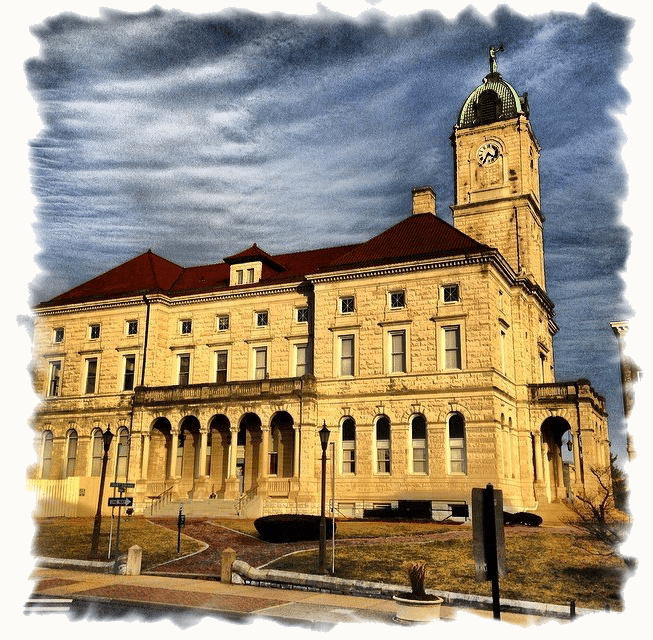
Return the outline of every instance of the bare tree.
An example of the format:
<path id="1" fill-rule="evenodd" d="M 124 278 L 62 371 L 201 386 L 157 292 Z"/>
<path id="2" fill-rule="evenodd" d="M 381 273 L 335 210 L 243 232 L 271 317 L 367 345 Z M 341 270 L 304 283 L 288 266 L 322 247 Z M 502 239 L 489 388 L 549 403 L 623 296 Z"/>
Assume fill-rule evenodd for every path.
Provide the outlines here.
<path id="1" fill-rule="evenodd" d="M 568 503 L 575 515 L 566 520 L 567 524 L 601 542 L 607 548 L 607 554 L 621 558 L 627 566 L 634 566 L 635 559 L 622 556 L 618 549 L 626 539 L 630 529 L 630 519 L 626 513 L 615 506 L 615 495 L 612 482 L 611 468 L 590 468 L 589 471 L 596 481 L 598 487 L 594 492 L 576 496 Z"/>

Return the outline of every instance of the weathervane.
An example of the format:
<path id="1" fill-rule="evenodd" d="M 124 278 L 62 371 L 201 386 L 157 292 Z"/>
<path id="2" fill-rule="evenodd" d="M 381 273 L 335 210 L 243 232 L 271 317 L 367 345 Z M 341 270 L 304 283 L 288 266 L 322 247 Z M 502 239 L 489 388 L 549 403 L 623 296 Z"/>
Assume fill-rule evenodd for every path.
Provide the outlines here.
<path id="1" fill-rule="evenodd" d="M 504 52 L 503 44 L 500 44 L 498 49 L 493 46 L 489 46 L 489 55 L 490 69 L 490 73 L 498 73 L 497 65 L 496 52 Z"/>

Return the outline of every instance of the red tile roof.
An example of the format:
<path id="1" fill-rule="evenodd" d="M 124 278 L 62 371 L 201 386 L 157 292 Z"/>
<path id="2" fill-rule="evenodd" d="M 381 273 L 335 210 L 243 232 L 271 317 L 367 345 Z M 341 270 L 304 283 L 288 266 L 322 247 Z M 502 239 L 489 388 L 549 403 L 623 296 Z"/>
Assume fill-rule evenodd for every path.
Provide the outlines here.
<path id="1" fill-rule="evenodd" d="M 286 283 L 304 279 L 308 274 L 335 271 L 352 268 L 476 252 L 488 249 L 487 245 L 482 245 L 432 214 L 419 214 L 408 217 L 364 243 L 270 256 L 255 245 L 226 259 L 222 263 L 184 268 L 149 251 L 134 258 L 89 281 L 37 306 L 39 308 L 74 303 L 155 293 L 162 293 L 173 296 L 224 290 L 229 288 L 229 264 L 259 258 L 263 261 L 262 282 L 239 286 L 243 288 Z"/>
<path id="2" fill-rule="evenodd" d="M 419 259 L 472 252 L 489 249 L 486 247 L 431 213 L 411 215 L 333 262 L 325 268 L 329 270 L 340 268 L 409 261 Z"/>

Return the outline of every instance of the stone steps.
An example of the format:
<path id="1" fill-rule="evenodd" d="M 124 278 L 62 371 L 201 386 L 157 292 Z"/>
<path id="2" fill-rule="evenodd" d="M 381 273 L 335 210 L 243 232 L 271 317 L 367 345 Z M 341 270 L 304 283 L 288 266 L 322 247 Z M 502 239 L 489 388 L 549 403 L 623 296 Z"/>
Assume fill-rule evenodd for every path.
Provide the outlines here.
<path id="1" fill-rule="evenodd" d="M 540 503 L 533 513 L 535 513 L 543 518 L 543 525 L 552 526 L 565 526 L 565 523 L 574 516 L 574 512 L 563 502 L 557 502 L 553 503 Z"/>

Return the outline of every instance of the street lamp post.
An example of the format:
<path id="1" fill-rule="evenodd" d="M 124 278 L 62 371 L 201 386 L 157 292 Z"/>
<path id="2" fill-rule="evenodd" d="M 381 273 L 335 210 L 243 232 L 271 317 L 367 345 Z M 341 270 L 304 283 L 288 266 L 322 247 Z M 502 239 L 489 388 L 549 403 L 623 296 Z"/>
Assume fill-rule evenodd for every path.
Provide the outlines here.
<path id="1" fill-rule="evenodd" d="M 108 424 L 107 429 L 102 435 L 104 452 L 102 462 L 101 474 L 97 510 L 95 516 L 91 547 L 91 557 L 94 558 L 98 556 L 98 550 L 102 516 L 101 513 L 107 463 L 108 461 L 108 453 L 113 437 Z"/>
<path id="2" fill-rule="evenodd" d="M 325 421 L 323 421 L 323 426 L 319 433 L 320 441 L 322 450 L 321 467 L 321 510 L 320 523 L 319 558 L 318 573 L 322 575 L 326 574 L 325 566 L 326 548 L 326 526 L 325 513 L 326 491 L 326 465 L 327 459 L 326 452 L 329 440 L 330 432 L 326 425 Z"/>

